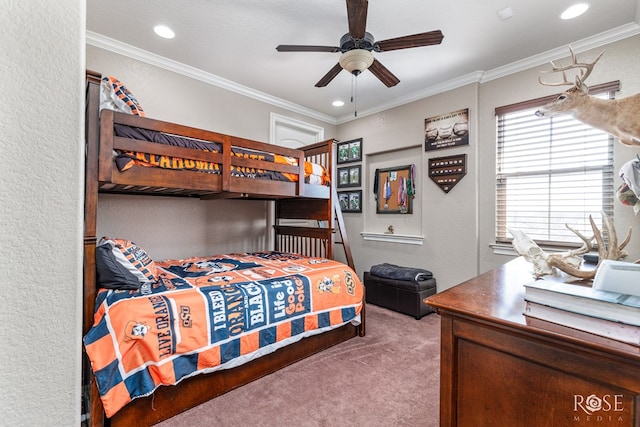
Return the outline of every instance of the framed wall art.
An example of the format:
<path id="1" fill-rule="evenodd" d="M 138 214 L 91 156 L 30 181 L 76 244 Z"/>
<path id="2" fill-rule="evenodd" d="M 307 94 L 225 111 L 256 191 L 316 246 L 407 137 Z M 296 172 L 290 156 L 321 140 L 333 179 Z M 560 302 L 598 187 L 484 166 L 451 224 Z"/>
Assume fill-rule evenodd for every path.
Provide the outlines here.
<path id="1" fill-rule="evenodd" d="M 354 187 L 361 187 L 361 165 L 347 167 L 337 168 L 338 178 L 337 188 Z"/>
<path id="2" fill-rule="evenodd" d="M 353 140 L 337 143 L 337 163 L 339 164 L 355 162 L 362 160 L 362 145 L 363 139 L 359 138 Z"/>
<path id="3" fill-rule="evenodd" d="M 362 190 L 358 190 L 356 191 L 346 191 L 338 192 L 338 198 L 339 202 L 342 212 L 362 213 L 362 207 L 361 203 L 362 199 Z"/>
<path id="4" fill-rule="evenodd" d="M 377 200 L 376 207 L 376 213 L 381 214 L 411 214 L 413 197 L 410 193 L 410 189 L 412 177 L 412 168 L 410 164 L 405 166 L 395 167 L 376 170 L 376 181 L 377 185 L 376 196 Z"/>
<path id="5" fill-rule="evenodd" d="M 464 145 L 469 145 L 469 108 L 425 119 L 425 151 L 427 151 Z"/>

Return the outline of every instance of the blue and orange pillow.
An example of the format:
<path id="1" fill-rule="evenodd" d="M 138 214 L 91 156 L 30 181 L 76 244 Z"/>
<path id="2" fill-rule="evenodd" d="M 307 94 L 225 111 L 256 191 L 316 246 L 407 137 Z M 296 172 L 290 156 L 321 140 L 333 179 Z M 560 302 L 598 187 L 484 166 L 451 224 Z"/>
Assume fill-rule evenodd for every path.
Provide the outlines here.
<path id="1" fill-rule="evenodd" d="M 123 239 L 114 239 L 107 237 L 103 237 L 100 241 L 96 248 L 96 258 L 97 280 L 99 288 L 119 289 L 138 290 L 142 284 L 152 282 L 157 282 L 157 274 L 156 265 L 146 251 L 132 241 Z"/>
<path id="2" fill-rule="evenodd" d="M 142 116 L 146 116 L 140 104 L 130 91 L 117 79 L 111 76 L 102 78 L 100 104 L 100 111 L 104 108 L 120 112 Z"/>

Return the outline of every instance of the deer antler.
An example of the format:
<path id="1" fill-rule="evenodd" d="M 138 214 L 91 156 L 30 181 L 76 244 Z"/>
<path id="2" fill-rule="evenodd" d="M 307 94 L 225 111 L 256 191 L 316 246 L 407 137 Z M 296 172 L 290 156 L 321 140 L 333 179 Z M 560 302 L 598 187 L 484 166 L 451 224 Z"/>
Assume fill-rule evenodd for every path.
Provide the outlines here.
<path id="1" fill-rule="evenodd" d="M 623 242 L 618 245 L 618 239 L 614 224 L 610 217 L 603 212 L 602 214 L 604 225 L 603 229 L 607 232 L 608 238 L 608 244 L 605 245 L 603 237 L 599 230 L 597 228 L 592 218 L 590 217 L 591 226 L 594 231 L 596 241 L 599 246 L 599 258 L 601 259 L 618 260 L 626 257 L 629 254 L 623 250 L 630 241 L 632 229 L 630 227 Z"/>
<path id="2" fill-rule="evenodd" d="M 594 233 L 594 237 L 598 245 L 599 261 L 595 269 L 591 270 L 582 270 L 578 267 L 567 262 L 567 258 L 556 256 L 553 254 L 549 255 L 547 259 L 549 266 L 554 267 L 568 274 L 581 279 L 593 279 L 601 261 L 605 259 L 612 260 L 618 260 L 627 256 L 627 252 L 622 250 L 629 243 L 631 236 L 631 228 L 629 229 L 625 238 L 619 245 L 614 223 L 609 216 L 602 212 L 603 223 L 603 228 L 608 237 L 608 242 L 605 244 L 602 232 L 599 230 L 591 216 L 589 218 L 592 229 Z M 586 243 L 586 239 L 578 232 L 567 226 L 572 231 L 579 236 Z M 583 254 L 587 252 L 580 252 Z"/>
<path id="3" fill-rule="evenodd" d="M 583 242 L 582 246 L 578 249 L 570 250 L 567 253 L 568 256 L 581 256 L 587 253 L 593 248 L 591 243 L 594 239 L 595 235 L 589 238 L 586 237 L 581 233 L 567 224 L 564 226 L 571 231 L 579 237 Z"/>
<path id="4" fill-rule="evenodd" d="M 577 258 L 587 253 L 592 249 L 592 243 L 594 236 L 588 238 L 578 231 L 566 224 L 564 226 L 578 236 L 583 242 L 582 246 L 577 249 L 571 250 L 565 253 L 549 254 L 547 257 L 547 262 L 550 267 L 554 267 L 575 277 L 585 279 L 594 277 L 588 277 L 592 272 L 580 270 L 581 258 Z"/>
<path id="5" fill-rule="evenodd" d="M 604 53 L 604 51 L 599 54 L 593 62 L 589 63 L 579 63 L 575 53 L 571 47 L 569 47 L 571 53 L 572 63 L 565 66 L 556 66 L 551 60 L 552 70 L 548 71 L 541 71 L 545 73 L 562 72 L 563 78 L 563 82 L 546 82 L 542 80 L 541 76 L 539 76 L 539 81 L 542 85 L 549 86 L 554 86 L 571 85 L 581 89 L 585 80 L 591 73 L 594 66 Z M 575 82 L 569 82 L 565 72 L 573 69 L 582 69 L 579 75 L 575 77 Z"/>
<path id="6" fill-rule="evenodd" d="M 533 264 L 534 268 L 534 276 L 539 277 L 554 273 L 554 267 L 574 270 L 578 269 L 582 261 L 581 255 L 590 251 L 592 247 L 591 243 L 594 237 L 588 238 L 565 223 L 566 227 L 577 235 L 583 242 L 582 247 L 560 253 L 549 254 L 541 248 L 528 236 L 520 230 L 516 229 L 508 229 L 513 236 L 512 244 L 517 253 Z"/>
<path id="7" fill-rule="evenodd" d="M 591 216 L 589 218 L 594 235 L 590 238 L 586 237 L 578 231 L 566 224 L 564 225 L 580 238 L 583 243 L 580 248 L 560 253 L 548 254 L 523 232 L 516 229 L 509 229 L 514 238 L 512 243 L 517 253 L 533 264 L 535 277 L 541 277 L 548 274 L 553 274 L 556 269 L 580 279 L 593 279 L 601 261 L 605 259 L 618 260 L 628 255 L 623 249 L 629 243 L 631 236 L 631 227 L 625 239 L 619 244 L 614 224 L 609 216 L 602 212 L 603 224 L 603 230 L 607 235 L 608 241 L 605 245 L 603 234 L 598 228 Z M 598 245 L 599 262 L 595 269 L 583 270 L 580 267 L 582 263 L 582 256 L 592 249 L 592 242 L 595 238 Z"/>

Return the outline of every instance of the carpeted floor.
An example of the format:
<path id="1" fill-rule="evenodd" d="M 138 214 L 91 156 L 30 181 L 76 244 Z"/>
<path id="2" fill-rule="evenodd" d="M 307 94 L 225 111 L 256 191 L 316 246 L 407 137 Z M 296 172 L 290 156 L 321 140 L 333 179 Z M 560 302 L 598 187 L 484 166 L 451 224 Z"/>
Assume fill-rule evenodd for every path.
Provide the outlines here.
<path id="1" fill-rule="evenodd" d="M 420 320 L 372 305 L 367 305 L 366 338 L 356 337 L 279 371 L 219 397 L 159 424 L 162 427 L 234 426 L 299 427 L 368 426 L 372 427 L 407 426 L 431 427 L 439 425 L 439 395 L 440 317 L 433 313 Z"/>

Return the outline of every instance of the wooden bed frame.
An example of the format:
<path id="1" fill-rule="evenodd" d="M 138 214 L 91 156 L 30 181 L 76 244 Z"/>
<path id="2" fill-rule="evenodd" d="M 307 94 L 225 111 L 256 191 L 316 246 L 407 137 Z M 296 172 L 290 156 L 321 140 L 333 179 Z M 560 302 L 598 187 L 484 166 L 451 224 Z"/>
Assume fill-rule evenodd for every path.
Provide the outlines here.
<path id="1" fill-rule="evenodd" d="M 336 191 L 332 187 L 304 184 L 304 159 L 321 164 L 331 170 L 333 145 L 332 140 L 316 144 L 297 150 L 287 148 L 147 118 L 104 110 L 99 113 L 100 74 L 87 71 L 87 86 L 85 136 L 86 140 L 84 242 L 84 300 L 83 335 L 92 327 L 97 289 L 95 263 L 98 193 L 134 194 L 197 197 L 202 199 L 235 198 L 274 200 L 276 205 L 275 250 L 301 253 L 305 255 L 333 258 L 334 234 L 334 222 L 344 231 L 340 209 L 335 209 Z M 241 366 L 187 379 L 177 385 L 160 387 L 151 396 L 133 400 L 110 419 L 106 419 L 88 360 L 83 358 L 83 411 L 89 415 L 89 425 L 96 426 L 152 425 L 329 347 L 364 333 L 364 307 L 360 327 L 348 324 L 332 331 L 310 337 Z M 208 161 L 220 164 L 221 173 L 217 175 L 193 171 L 171 170 L 147 167 L 134 167 L 124 173 L 117 170 L 112 153 L 114 149 L 134 151 Z M 222 153 L 213 153 L 134 140 L 114 136 L 114 122 L 203 140 L 222 142 Z M 298 158 L 299 167 L 237 157 L 230 155 L 230 146 L 235 146 Z M 230 165 L 298 174 L 297 182 L 276 181 L 231 176 Z M 326 227 L 306 227 L 281 225 L 282 219 L 298 219 L 322 221 Z M 348 263 L 353 269 L 353 263 L 345 235 L 342 236 Z"/>

